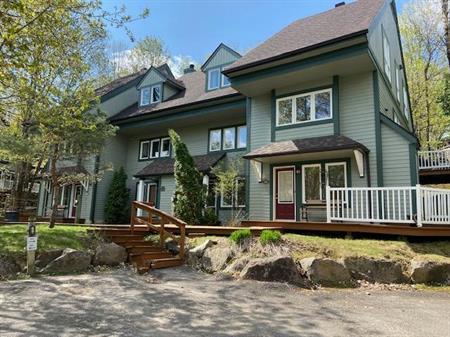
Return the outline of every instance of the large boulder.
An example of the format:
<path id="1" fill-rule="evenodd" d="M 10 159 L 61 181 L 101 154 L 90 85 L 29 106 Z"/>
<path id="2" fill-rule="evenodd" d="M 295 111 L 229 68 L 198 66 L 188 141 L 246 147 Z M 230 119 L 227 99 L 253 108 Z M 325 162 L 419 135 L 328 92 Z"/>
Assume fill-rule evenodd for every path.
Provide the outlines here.
<path id="1" fill-rule="evenodd" d="M 249 261 L 239 275 L 244 279 L 248 279 L 271 282 L 285 282 L 301 286 L 306 286 L 307 284 L 302 276 L 302 274 L 292 258 L 288 256 L 278 256 L 276 257 L 260 258 Z"/>
<path id="2" fill-rule="evenodd" d="M 243 270 L 250 260 L 251 259 L 247 256 L 243 256 L 243 257 L 238 258 L 231 263 L 225 268 L 224 272 L 230 274 L 235 274 L 239 273 Z"/>
<path id="3" fill-rule="evenodd" d="M 75 250 L 68 248 L 63 251 L 63 254 L 48 264 L 42 271 L 44 273 L 70 273 L 87 271 L 89 269 L 91 262 L 91 257 L 89 253 Z"/>
<path id="4" fill-rule="evenodd" d="M 445 263 L 431 262 L 427 261 L 413 260 L 411 263 L 410 271 L 410 275 L 411 281 L 415 283 L 436 284 L 450 285 L 450 263 Z"/>
<path id="5" fill-rule="evenodd" d="M 0 256 L 0 279 L 6 279 L 11 277 L 14 276 L 21 271 L 21 269 L 20 265 L 16 263 L 16 259 L 14 257 L 8 256 Z"/>
<path id="6" fill-rule="evenodd" d="M 208 239 L 200 245 L 197 246 L 187 251 L 187 264 L 197 269 L 203 269 L 202 266 L 202 258 L 206 250 L 210 247 L 214 246 L 216 243 L 213 241 Z"/>
<path id="7" fill-rule="evenodd" d="M 49 264 L 49 263 L 57 258 L 62 255 L 64 250 L 62 249 L 51 249 L 53 250 L 44 251 L 39 253 L 36 260 L 35 264 L 37 268 L 43 268 Z"/>
<path id="8" fill-rule="evenodd" d="M 117 244 L 112 242 L 113 243 L 103 243 L 99 245 L 96 249 L 93 261 L 93 265 L 102 265 L 115 266 L 120 264 L 126 262 L 127 258 L 127 252 L 125 248 Z"/>
<path id="9" fill-rule="evenodd" d="M 352 284 L 352 281 L 350 273 L 342 263 L 331 259 L 325 258 L 321 258 L 311 257 L 309 258 L 305 258 L 300 261 L 301 266 L 306 273 L 309 279 L 314 283 L 320 284 L 326 286 L 347 286 Z"/>
<path id="10" fill-rule="evenodd" d="M 211 247 L 205 251 L 201 259 L 202 269 L 207 272 L 215 272 L 220 271 L 225 268 L 228 262 L 233 258 L 234 254 L 231 248 L 226 246 L 224 247 L 219 246 Z"/>
<path id="11" fill-rule="evenodd" d="M 375 259 L 363 257 L 351 257 L 344 260 L 345 267 L 348 269 L 354 279 L 359 280 L 365 280 L 369 282 L 386 283 L 384 284 L 397 283 L 404 283 L 409 281 L 404 271 L 403 265 L 400 263 L 395 261 L 383 259 Z"/>

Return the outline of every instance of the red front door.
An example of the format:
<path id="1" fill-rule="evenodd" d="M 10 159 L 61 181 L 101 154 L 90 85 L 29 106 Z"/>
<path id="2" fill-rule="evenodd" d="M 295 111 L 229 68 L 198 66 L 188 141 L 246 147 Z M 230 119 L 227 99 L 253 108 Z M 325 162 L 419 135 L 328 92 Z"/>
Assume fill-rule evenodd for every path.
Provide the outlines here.
<path id="1" fill-rule="evenodd" d="M 295 220 L 295 167 L 281 167 L 279 168 L 275 168 L 274 172 L 275 182 L 274 190 L 275 210 L 275 220 Z"/>

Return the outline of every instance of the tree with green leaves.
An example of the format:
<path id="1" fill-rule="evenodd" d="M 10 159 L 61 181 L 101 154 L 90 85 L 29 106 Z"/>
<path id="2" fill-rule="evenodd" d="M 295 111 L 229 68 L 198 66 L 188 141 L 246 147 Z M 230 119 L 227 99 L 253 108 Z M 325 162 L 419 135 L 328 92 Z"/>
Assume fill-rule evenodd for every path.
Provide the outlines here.
<path id="1" fill-rule="evenodd" d="M 415 130 L 422 148 L 431 149 L 439 148 L 445 140 L 445 135 L 449 133 L 450 123 L 450 117 L 444 112 L 445 104 L 442 99 L 445 92 L 445 80 L 448 73 L 444 27 L 441 17 L 441 11 L 437 2 L 422 0 L 415 0 L 405 5 L 399 21 L 402 38 L 406 71 L 409 87 Z"/>
<path id="2" fill-rule="evenodd" d="M 202 181 L 202 176 L 196 167 L 195 163 L 186 146 L 181 140 L 180 136 L 173 130 L 169 130 L 169 134 L 174 153 L 175 162 L 174 167 L 174 172 L 176 187 L 173 199 L 174 211 L 174 215 L 189 224 L 194 225 L 202 223 L 203 214 L 206 202 L 206 189 Z"/>
<path id="3" fill-rule="evenodd" d="M 105 222 L 113 224 L 124 224 L 129 222 L 129 191 L 126 185 L 127 176 L 122 166 L 119 170 L 115 170 L 111 181 L 106 200 L 104 212 L 105 216 Z"/>
<path id="4" fill-rule="evenodd" d="M 53 184 L 53 201 L 51 225 L 53 225 L 61 181 L 57 174 L 56 162 L 65 156 L 65 149 L 70 148 L 72 157 L 78 162 L 99 152 L 105 140 L 114 134 L 115 128 L 108 124 L 105 114 L 96 108 L 97 102 L 94 89 L 98 69 L 97 65 L 104 56 L 102 46 L 105 40 L 107 26 L 122 27 L 133 20 L 123 8 L 109 12 L 102 9 L 100 0 L 72 0 L 36 1 L 17 0 L 0 2 L 0 25 L 2 33 L 0 37 L 0 114 L 2 137 L 0 141 L 0 155 L 16 166 L 16 180 L 13 205 L 20 209 L 20 201 L 25 189 L 32 186 L 34 176 L 46 165 L 51 166 L 50 173 Z M 147 16 L 149 11 L 144 11 L 141 17 Z"/>

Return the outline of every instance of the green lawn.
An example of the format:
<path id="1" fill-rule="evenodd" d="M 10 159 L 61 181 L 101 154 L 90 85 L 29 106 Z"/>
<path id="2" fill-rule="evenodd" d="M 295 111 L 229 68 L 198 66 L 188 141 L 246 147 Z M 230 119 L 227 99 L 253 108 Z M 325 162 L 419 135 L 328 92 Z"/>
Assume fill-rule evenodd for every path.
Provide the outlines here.
<path id="1" fill-rule="evenodd" d="M 79 250 L 87 250 L 92 240 L 89 238 L 86 227 L 57 225 L 56 227 L 52 229 L 48 228 L 48 225 L 37 225 L 38 245 L 38 250 L 46 250 L 60 248 L 71 248 Z M 21 253 L 25 252 L 26 246 L 26 236 L 27 226 L 23 225 L 7 225 L 5 226 L 0 226 L 0 253 Z"/>

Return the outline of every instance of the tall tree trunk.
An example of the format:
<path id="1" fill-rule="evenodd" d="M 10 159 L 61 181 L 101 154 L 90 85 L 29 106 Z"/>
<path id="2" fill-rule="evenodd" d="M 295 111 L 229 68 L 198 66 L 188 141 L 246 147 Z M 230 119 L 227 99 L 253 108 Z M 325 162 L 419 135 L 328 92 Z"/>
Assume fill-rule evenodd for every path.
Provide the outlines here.
<path id="1" fill-rule="evenodd" d="M 52 204 L 49 222 L 49 227 L 52 228 L 55 226 L 57 213 L 58 209 L 58 202 L 60 198 L 60 188 L 58 180 L 56 162 L 57 162 L 56 157 L 57 156 L 54 156 L 51 161 L 51 167 L 50 172 L 52 183 L 52 187 L 53 191 L 52 196 Z M 55 150 L 55 154 L 56 152 L 58 150 Z"/>
<path id="2" fill-rule="evenodd" d="M 444 24 L 444 31 L 446 44 L 447 58 L 449 66 L 450 68 L 450 22 L 448 0 L 442 0 L 442 8 Z"/>

